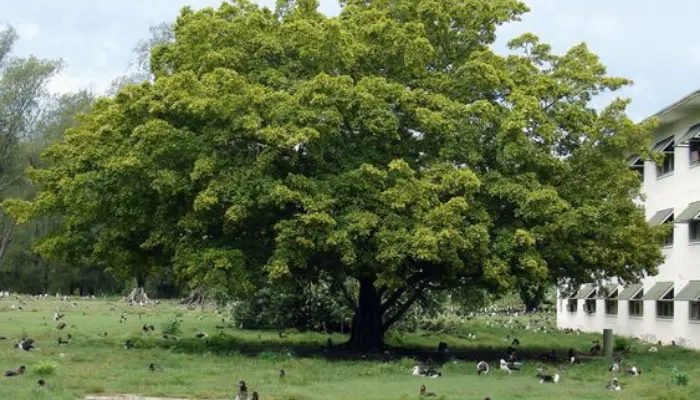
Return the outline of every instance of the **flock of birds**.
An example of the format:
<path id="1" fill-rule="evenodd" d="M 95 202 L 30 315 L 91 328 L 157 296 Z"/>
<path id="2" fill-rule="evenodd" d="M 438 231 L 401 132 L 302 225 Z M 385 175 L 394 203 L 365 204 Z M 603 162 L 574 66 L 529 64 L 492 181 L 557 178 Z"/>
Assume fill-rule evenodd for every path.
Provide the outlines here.
<path id="1" fill-rule="evenodd" d="M 595 341 L 587 353 L 578 353 L 573 349 L 569 349 L 566 359 L 559 358 L 555 350 L 539 356 L 538 361 L 560 364 L 554 373 L 549 373 L 546 369 L 538 368 L 535 376 L 541 384 L 558 384 L 566 370 L 561 364 L 577 365 L 581 363 L 583 358 L 600 356 L 602 349 L 599 341 Z M 487 323 L 492 326 L 499 325 L 506 329 L 518 328 L 540 332 L 546 332 L 551 326 L 546 316 L 533 315 L 526 324 L 514 318 L 519 316 L 517 312 L 508 314 L 506 319 L 499 322 L 497 317 Z M 507 335 L 503 340 L 511 342 L 503 358 L 498 361 L 498 370 L 508 375 L 523 369 L 524 361 L 516 355 L 520 344 L 520 340 Z M 606 389 L 614 391 L 622 390 L 618 377 L 621 372 L 631 376 L 639 376 L 643 371 L 636 366 L 625 362 L 621 353 L 617 353 L 608 370 L 613 376 Z M 442 377 L 442 373 L 433 365 L 415 365 L 412 370 L 413 376 L 435 379 Z M 238 381 L 236 400 L 259 400 L 259 392 L 250 390 L 244 381 Z M 35 341 L 28 337 L 22 337 L 13 346 L 21 351 L 31 351 L 37 347 Z M 61 331 L 68 326 L 65 320 L 66 315 L 58 309 L 53 315 L 57 330 Z M 17 368 L 3 372 L 6 378 L 20 377 L 26 374 L 27 366 L 21 365 Z M 487 376 L 492 369 L 487 361 L 481 360 L 476 365 L 476 375 Z M 69 345 L 74 338 L 68 332 L 65 337 L 61 335 L 57 339 L 57 345 L 62 346 Z M 420 384 L 419 397 L 434 397 L 438 395 L 434 392 L 429 392 L 424 384 Z M 146 323 L 142 327 L 144 334 L 150 334 L 156 331 L 154 325 Z M 449 346 L 444 342 L 440 342 L 437 349 L 440 354 L 449 353 Z M 122 346 L 128 350 L 135 348 L 135 340 L 127 339 Z M 151 372 L 162 371 L 163 368 L 151 362 L 147 367 Z M 40 378 L 36 383 L 41 387 L 48 387 L 47 381 Z M 127 321 L 128 315 L 125 311 L 120 317 L 119 324 Z M 11 308 L 21 310 L 26 303 L 18 297 L 19 306 Z M 199 332 L 193 336 L 200 339 L 207 337 L 207 333 Z M 9 292 L 0 292 L 0 299 L 9 297 Z M 285 370 L 280 370 L 279 376 L 283 380 L 286 376 Z M 177 340 L 174 336 L 163 334 L 163 338 Z M 58 299 L 68 302 L 68 297 L 57 295 Z M 580 331 L 568 330 L 564 333 L 580 334 Z M 654 345 L 648 350 L 652 353 L 659 350 Z M 477 340 L 476 335 L 470 333 L 468 339 Z M 328 339 L 327 347 L 332 347 L 332 341 Z M 39 299 L 46 298 L 46 294 L 34 298 Z M 496 313 L 492 312 L 485 315 L 496 316 Z M 284 333 L 280 332 L 280 338 L 285 338 Z M 0 336 L 0 340 L 6 340 L 6 337 Z M 489 396 L 483 400 L 492 400 Z M 78 306 L 74 301 L 72 306 Z M 216 313 L 222 313 L 217 308 Z M 105 331 L 102 336 L 108 336 Z"/>

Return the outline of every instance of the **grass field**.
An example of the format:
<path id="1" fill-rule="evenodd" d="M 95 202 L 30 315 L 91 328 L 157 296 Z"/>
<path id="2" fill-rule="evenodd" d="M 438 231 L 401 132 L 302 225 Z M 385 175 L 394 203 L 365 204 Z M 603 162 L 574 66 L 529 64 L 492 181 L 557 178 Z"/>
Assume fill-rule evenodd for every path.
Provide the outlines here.
<path id="1" fill-rule="evenodd" d="M 117 300 L 38 300 L 11 297 L 0 300 L 0 337 L 0 369 L 5 370 L 27 365 L 27 373 L 19 377 L 0 377 L 0 399 L 22 400 L 27 399 L 81 399 L 90 394 L 135 393 L 154 396 L 206 399 L 234 399 L 236 394 L 235 382 L 243 380 L 264 399 L 327 400 L 363 399 L 390 400 L 417 398 L 421 383 L 445 399 L 482 399 L 488 395 L 493 400 L 531 399 L 647 399 L 672 400 L 700 398 L 700 354 L 682 349 L 666 347 L 650 354 L 641 343 L 627 359 L 645 372 L 639 377 L 620 376 L 622 392 L 604 390 L 612 375 L 607 370 L 610 360 L 592 361 L 568 367 L 559 384 L 541 385 L 535 377 L 537 361 L 527 361 L 526 355 L 544 352 L 555 347 L 563 357 L 569 347 L 586 350 L 596 335 L 575 335 L 556 332 L 544 334 L 530 331 L 489 327 L 484 319 L 469 321 L 469 331 L 477 335 L 477 341 L 453 336 L 390 335 L 390 344 L 397 347 L 388 354 L 351 356 L 339 350 L 323 351 L 328 335 L 312 333 L 291 334 L 282 340 L 276 332 L 240 331 L 210 308 L 191 310 L 170 303 L 150 307 L 130 306 Z M 497 363 L 491 362 L 492 371 L 486 376 L 476 376 L 474 362 L 483 357 L 498 358 L 509 343 L 502 339 L 508 332 L 520 339 L 525 368 L 509 376 L 496 369 Z M 432 379 L 411 376 L 411 368 L 426 357 L 441 363 L 442 378 Z M 182 321 L 177 340 L 162 339 L 163 329 L 179 317 Z M 35 339 L 37 349 L 27 352 L 12 347 L 22 335 Z M 674 385 L 672 370 L 675 366 L 689 377 L 687 386 Z M 66 329 L 58 330 L 52 314 L 58 309 L 65 312 Z M 434 351 L 439 340 L 450 344 L 450 352 L 444 360 Z M 136 338 L 136 348 L 127 351 L 122 344 L 129 338 Z M 71 333 L 71 344 L 59 346 L 56 339 Z M 143 333 L 143 324 L 155 325 L 155 332 Z M 162 367 L 163 371 L 149 372 L 150 362 Z M 193 337 L 199 331 L 209 333 L 205 340 Z M 36 382 L 43 376 L 49 387 L 39 387 Z M 287 372 L 286 378 L 280 379 L 277 373 L 281 368 Z M 334 334 L 333 343 L 341 343 L 345 338 Z M 127 321 L 120 323 L 122 312 L 127 312 Z M 548 368 L 554 373 L 556 364 Z"/>

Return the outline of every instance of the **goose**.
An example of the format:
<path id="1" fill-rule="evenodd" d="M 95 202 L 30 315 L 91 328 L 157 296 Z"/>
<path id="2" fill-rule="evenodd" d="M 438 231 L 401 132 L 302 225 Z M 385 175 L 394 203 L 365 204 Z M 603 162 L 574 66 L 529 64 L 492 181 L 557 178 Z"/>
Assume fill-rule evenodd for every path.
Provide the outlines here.
<path id="1" fill-rule="evenodd" d="M 162 371 L 163 370 L 162 368 L 158 366 L 153 363 L 150 363 L 149 366 L 149 370 L 152 372 L 158 371 Z"/>
<path id="2" fill-rule="evenodd" d="M 281 369 L 279 372 L 279 377 L 282 378 L 286 377 L 286 373 L 284 369 Z"/>
<path id="3" fill-rule="evenodd" d="M 34 348 L 34 340 L 32 339 L 21 339 L 19 343 L 16 346 L 16 347 L 25 351 L 29 351 Z"/>
<path id="4" fill-rule="evenodd" d="M 24 365 L 20 365 L 18 369 L 16 370 L 9 370 L 4 372 L 4 376 L 6 377 L 10 377 L 17 376 L 24 374 L 26 368 Z"/>
<path id="5" fill-rule="evenodd" d="M 57 325 L 57 329 L 61 330 L 65 328 L 66 327 L 66 323 L 64 322 L 62 322 Z"/>
<path id="6" fill-rule="evenodd" d="M 412 374 L 414 376 L 426 376 L 434 379 L 440 377 L 442 374 L 435 369 L 434 367 L 422 368 L 420 366 L 416 365 L 413 369 Z"/>
<path id="7" fill-rule="evenodd" d="M 610 390 L 619 391 L 622 389 L 620 385 L 619 386 L 618 378 L 613 378 L 611 382 L 606 387 L 606 389 Z"/>
<path id="8" fill-rule="evenodd" d="M 65 340 L 61 337 L 60 336 L 57 340 L 57 342 L 59 346 L 62 345 L 66 345 L 70 343 L 66 340 Z"/>
<path id="9" fill-rule="evenodd" d="M 429 397 L 434 397 L 437 395 L 433 392 L 428 392 L 426 391 L 426 387 L 425 385 L 421 385 L 419 393 L 420 396 Z"/>
<path id="10" fill-rule="evenodd" d="M 508 366 L 507 362 L 503 359 L 501 359 L 500 362 L 500 369 L 510 375 L 512 371 L 511 370 Z"/>
<path id="11" fill-rule="evenodd" d="M 489 366 L 487 362 L 483 361 L 480 361 L 477 365 L 477 371 L 478 375 L 480 375 L 484 374 L 484 375 L 488 374 L 489 370 Z"/>

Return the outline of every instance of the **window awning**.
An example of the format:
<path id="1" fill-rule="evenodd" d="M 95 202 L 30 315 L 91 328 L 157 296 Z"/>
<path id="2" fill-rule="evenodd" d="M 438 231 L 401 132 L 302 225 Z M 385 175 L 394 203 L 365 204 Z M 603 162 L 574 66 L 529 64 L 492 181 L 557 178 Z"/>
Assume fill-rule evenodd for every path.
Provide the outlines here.
<path id="1" fill-rule="evenodd" d="M 682 223 L 686 223 L 692 220 L 700 220 L 700 200 L 689 204 L 687 208 L 682 212 L 680 214 L 675 220 L 675 222 Z"/>
<path id="2" fill-rule="evenodd" d="M 700 281 L 690 281 L 678 294 L 675 298 L 675 300 L 681 300 L 696 301 L 700 299 Z"/>
<path id="3" fill-rule="evenodd" d="M 637 284 L 632 284 L 627 286 L 617 297 L 618 300 L 629 300 L 636 296 L 643 288 L 643 284 L 639 283 Z"/>
<path id="4" fill-rule="evenodd" d="M 641 155 L 637 155 L 632 157 L 628 160 L 628 165 L 631 167 L 643 168 L 644 166 L 644 160 L 642 160 Z"/>
<path id="5" fill-rule="evenodd" d="M 618 285 L 616 284 L 610 284 L 603 286 L 598 292 L 598 294 L 597 298 L 604 299 L 610 299 L 615 298 L 619 291 L 618 289 Z"/>
<path id="6" fill-rule="evenodd" d="M 674 210 L 673 208 L 668 208 L 670 209 L 666 209 L 659 211 L 655 214 L 652 217 L 649 221 L 649 225 L 655 226 L 659 225 L 668 221 L 668 220 L 671 216 L 673 214 Z"/>
<path id="7" fill-rule="evenodd" d="M 586 299 L 590 297 L 596 289 L 594 285 L 590 284 L 585 284 L 580 287 L 580 288 L 572 298 L 573 299 Z"/>
<path id="8" fill-rule="evenodd" d="M 670 136 L 670 137 L 664 139 L 660 141 L 652 148 L 652 152 L 666 151 L 673 143 L 674 136 Z"/>
<path id="9" fill-rule="evenodd" d="M 693 139 L 700 139 L 700 123 L 699 123 L 690 127 L 688 130 L 678 141 L 679 144 L 683 144 L 688 142 Z"/>
<path id="10" fill-rule="evenodd" d="M 673 287 L 673 282 L 657 282 L 642 298 L 642 300 L 659 300 L 663 298 Z"/>

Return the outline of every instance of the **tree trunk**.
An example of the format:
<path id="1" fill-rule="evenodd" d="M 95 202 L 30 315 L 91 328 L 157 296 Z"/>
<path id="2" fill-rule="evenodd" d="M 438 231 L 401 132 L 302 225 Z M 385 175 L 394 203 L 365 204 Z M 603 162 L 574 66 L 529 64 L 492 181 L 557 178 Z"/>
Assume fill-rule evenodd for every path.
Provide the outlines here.
<path id="1" fill-rule="evenodd" d="M 153 301 L 149 299 L 143 287 L 140 287 L 133 289 L 131 293 L 124 300 L 130 303 L 145 304 L 149 304 Z"/>
<path id="2" fill-rule="evenodd" d="M 351 337 L 348 343 L 349 347 L 356 350 L 363 351 L 379 349 L 384 346 L 384 331 L 381 308 L 381 299 L 374 285 L 374 280 L 365 278 L 360 280 L 360 286 L 358 304 L 352 323 L 351 332 Z"/>

